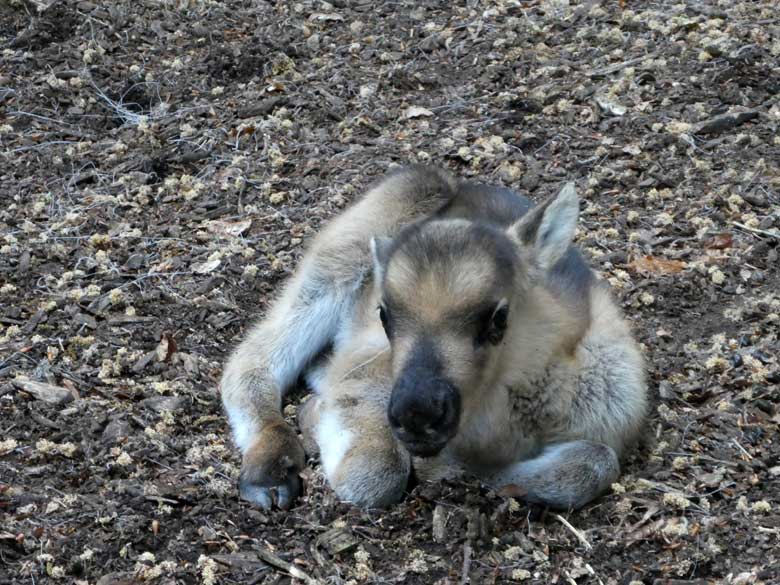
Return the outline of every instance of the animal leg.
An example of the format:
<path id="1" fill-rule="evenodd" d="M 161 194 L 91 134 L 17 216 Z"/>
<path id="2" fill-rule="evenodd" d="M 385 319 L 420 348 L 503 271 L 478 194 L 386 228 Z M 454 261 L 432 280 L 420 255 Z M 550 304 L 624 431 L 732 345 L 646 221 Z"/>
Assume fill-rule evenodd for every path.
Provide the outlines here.
<path id="1" fill-rule="evenodd" d="M 311 458 L 318 457 L 320 453 L 316 435 L 322 409 L 322 399 L 317 395 L 309 397 L 297 410 L 297 421 L 301 436 L 302 442 L 306 455 Z"/>
<path id="2" fill-rule="evenodd" d="M 299 473 L 305 465 L 304 450 L 294 429 L 284 421 L 281 412 L 283 393 L 293 385 L 308 363 L 330 342 L 341 322 L 347 319 L 356 298 L 360 275 L 356 275 L 354 284 L 327 283 L 314 269 L 293 280 L 286 293 L 274 307 L 268 317 L 256 326 L 239 346 L 226 365 L 221 384 L 222 400 L 232 429 L 235 442 L 243 454 L 240 488 L 241 496 L 267 510 L 275 503 L 282 508 L 287 508 L 300 490 Z"/>
<path id="3" fill-rule="evenodd" d="M 241 496 L 267 509 L 275 505 L 287 509 L 300 490 L 299 472 L 305 464 L 304 450 L 296 433 L 283 419 L 281 409 L 284 394 L 296 381 L 315 357 L 331 343 L 345 336 L 344 328 L 349 322 L 372 269 L 371 236 L 395 234 L 403 225 L 438 210 L 455 195 L 455 181 L 443 172 L 414 167 L 392 173 L 370 190 L 363 199 L 330 223 L 316 239 L 280 298 L 273 304 L 267 316 L 251 330 L 226 363 L 221 382 L 221 397 L 236 443 L 243 455 L 240 485 Z"/>
<path id="4" fill-rule="evenodd" d="M 361 397 L 354 395 L 334 400 L 317 396 L 307 401 L 299 413 L 299 422 L 304 438 L 311 437 L 316 442 L 322 466 L 330 486 L 341 500 L 366 508 L 384 508 L 400 501 L 406 488 L 411 469 L 411 459 L 408 453 L 393 436 L 383 409 L 376 408 L 377 404 L 371 404 L 364 393 Z"/>
<path id="5" fill-rule="evenodd" d="M 604 444 L 582 440 L 548 445 L 537 457 L 516 463 L 495 474 L 485 478 L 487 483 L 498 488 L 512 484 L 527 492 L 524 497 L 527 501 L 558 509 L 577 509 L 590 502 L 604 492 L 619 477 L 620 467 L 617 455 L 612 448 Z"/>

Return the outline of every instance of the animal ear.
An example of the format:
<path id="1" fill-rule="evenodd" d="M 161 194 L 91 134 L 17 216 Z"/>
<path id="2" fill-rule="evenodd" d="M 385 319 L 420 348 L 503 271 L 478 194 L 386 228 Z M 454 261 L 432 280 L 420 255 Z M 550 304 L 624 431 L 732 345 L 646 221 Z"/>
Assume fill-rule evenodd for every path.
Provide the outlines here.
<path id="1" fill-rule="evenodd" d="M 381 283 L 390 253 L 393 239 L 389 237 L 371 237 L 370 246 L 373 259 L 375 282 Z"/>
<path id="2" fill-rule="evenodd" d="M 523 244 L 532 248 L 538 265 L 543 269 L 549 269 L 563 256 L 573 240 L 579 213 L 579 199 L 573 182 L 566 183 L 558 194 L 535 207 L 513 225 L 510 230 Z"/>

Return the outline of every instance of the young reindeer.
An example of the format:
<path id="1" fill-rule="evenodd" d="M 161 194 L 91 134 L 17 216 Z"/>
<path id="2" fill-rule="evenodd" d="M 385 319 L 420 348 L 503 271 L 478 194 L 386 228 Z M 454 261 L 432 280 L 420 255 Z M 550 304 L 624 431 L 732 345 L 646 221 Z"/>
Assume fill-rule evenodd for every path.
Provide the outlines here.
<path id="1" fill-rule="evenodd" d="M 241 496 L 265 508 L 288 507 L 299 492 L 305 456 L 300 440 L 280 414 L 283 394 L 304 373 L 316 394 L 298 413 L 302 433 L 317 445 L 327 479 L 340 498 L 367 507 L 384 507 L 401 499 L 412 469 L 421 481 L 470 474 L 493 486 L 517 485 L 527 493 L 526 500 L 558 508 L 578 508 L 595 498 L 619 476 L 619 459 L 637 436 L 645 415 L 647 399 L 642 356 L 618 308 L 571 244 L 580 206 L 572 183 L 565 185 L 558 195 L 537 206 L 508 190 L 457 181 L 441 170 L 413 166 L 390 174 L 319 234 L 280 299 L 231 356 L 222 378 L 222 398 L 242 457 Z"/>

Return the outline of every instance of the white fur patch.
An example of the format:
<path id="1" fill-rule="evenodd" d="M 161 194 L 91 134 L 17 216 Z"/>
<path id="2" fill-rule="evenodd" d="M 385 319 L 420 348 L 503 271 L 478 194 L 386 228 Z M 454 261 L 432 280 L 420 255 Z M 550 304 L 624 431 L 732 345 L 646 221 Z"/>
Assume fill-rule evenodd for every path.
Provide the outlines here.
<path id="1" fill-rule="evenodd" d="M 317 366 L 309 369 L 306 374 L 306 382 L 309 387 L 316 394 L 321 396 L 326 393 L 327 368 L 324 366 Z"/>
<path id="2" fill-rule="evenodd" d="M 226 404 L 225 409 L 229 420 L 233 435 L 234 441 L 243 454 L 251 445 L 252 438 L 256 435 L 258 430 L 254 420 L 242 409 L 236 406 Z"/>
<path id="3" fill-rule="evenodd" d="M 334 348 L 334 353 L 337 353 L 350 342 L 353 336 L 353 329 L 351 325 L 350 319 L 344 319 L 339 325 L 338 331 L 336 333 L 333 340 Z"/>
<path id="4" fill-rule="evenodd" d="M 317 442 L 319 446 L 322 465 L 328 479 L 335 473 L 347 452 L 351 448 L 353 441 L 353 433 L 343 425 L 337 413 L 325 411 L 321 416 L 317 430 Z"/>

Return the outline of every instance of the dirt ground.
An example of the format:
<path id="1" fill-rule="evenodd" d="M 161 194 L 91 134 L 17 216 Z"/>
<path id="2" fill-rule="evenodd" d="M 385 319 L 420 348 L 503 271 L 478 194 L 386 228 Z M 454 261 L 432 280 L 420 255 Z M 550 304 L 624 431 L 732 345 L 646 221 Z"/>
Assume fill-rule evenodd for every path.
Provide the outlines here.
<path id="1" fill-rule="evenodd" d="M 780 271 L 780 21 L 775 1 L 514 0 L 438 2 L 346 0 L 285 2 L 196 0 L 2 0 L 0 12 L 0 583 L 332 583 L 688 585 L 780 583 Z M 611 283 L 646 350 L 655 405 L 645 438 L 610 493 L 582 511 L 558 516 L 464 482 L 419 486 L 392 510 L 365 512 L 335 501 L 315 463 L 306 473 L 306 494 L 292 511 L 264 513 L 237 499 L 236 480 L 240 462 L 221 411 L 217 385 L 223 358 L 297 265 L 309 237 L 393 164 L 431 161 L 465 177 L 511 186 L 538 200 L 573 178 L 584 200 L 578 241 L 599 273 Z"/>

